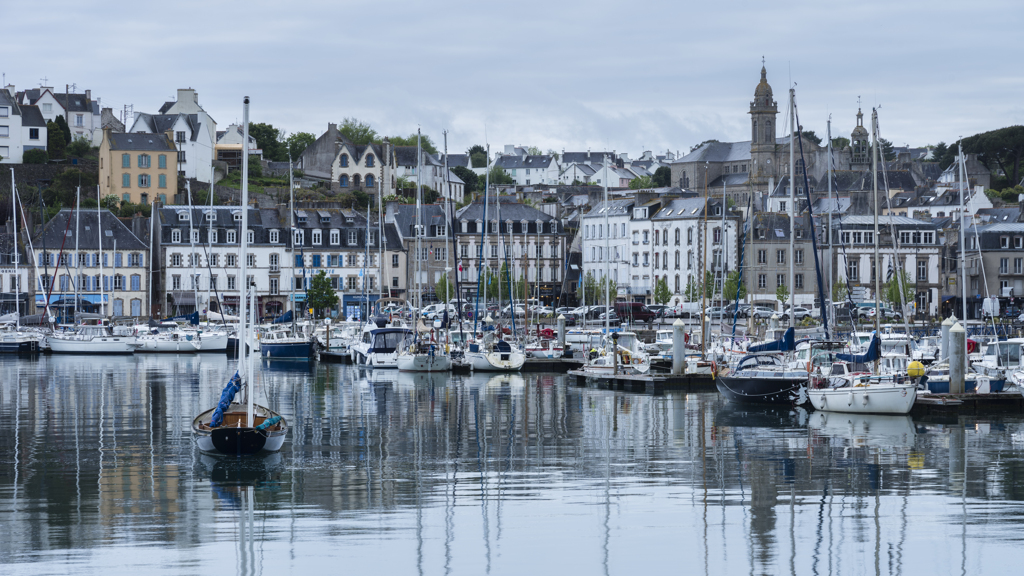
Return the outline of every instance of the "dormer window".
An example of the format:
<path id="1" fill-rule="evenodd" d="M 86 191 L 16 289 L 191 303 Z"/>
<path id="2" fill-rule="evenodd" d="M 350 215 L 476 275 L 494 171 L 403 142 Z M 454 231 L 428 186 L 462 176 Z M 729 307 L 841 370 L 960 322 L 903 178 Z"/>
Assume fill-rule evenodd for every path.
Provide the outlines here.
<path id="1" fill-rule="evenodd" d="M 236 243 L 237 239 L 237 231 L 233 229 L 229 229 L 227 232 L 227 243 L 232 244 Z"/>
<path id="2" fill-rule="evenodd" d="M 348 245 L 352 246 L 356 245 L 357 241 L 357 230 L 348 230 Z"/>
<path id="3" fill-rule="evenodd" d="M 340 244 L 340 230 L 330 230 L 330 245 L 336 245 Z"/>
<path id="4" fill-rule="evenodd" d="M 299 213 L 297 216 L 297 222 L 300 224 L 306 224 L 307 222 L 307 216 L 303 213 Z"/>
<path id="5" fill-rule="evenodd" d="M 233 214 L 233 220 L 236 222 L 240 222 L 242 219 L 242 215 L 240 211 L 235 211 L 231 213 Z"/>
<path id="6" fill-rule="evenodd" d="M 187 211 L 180 211 L 182 212 L 178 212 L 179 221 L 188 221 L 189 219 L 189 215 Z"/>
<path id="7" fill-rule="evenodd" d="M 279 231 L 277 230 L 271 230 L 269 233 L 269 239 L 270 243 L 274 244 L 279 243 Z"/>
<path id="8" fill-rule="evenodd" d="M 212 222 L 214 220 L 215 214 L 213 211 L 207 211 L 205 215 L 205 219 Z"/>

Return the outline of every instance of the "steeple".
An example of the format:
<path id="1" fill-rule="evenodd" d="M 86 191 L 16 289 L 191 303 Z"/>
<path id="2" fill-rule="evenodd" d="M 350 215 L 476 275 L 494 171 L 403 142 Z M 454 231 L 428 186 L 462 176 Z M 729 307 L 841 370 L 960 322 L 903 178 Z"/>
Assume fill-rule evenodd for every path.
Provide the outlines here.
<path id="1" fill-rule="evenodd" d="M 776 139 L 775 122 L 778 112 L 777 103 L 773 99 L 772 89 L 767 80 L 767 72 L 762 58 L 761 78 L 755 89 L 754 98 L 750 105 L 751 125 L 751 158 L 752 164 L 749 176 L 751 183 L 756 186 L 767 186 L 769 178 L 776 175 L 775 165 L 773 165 Z"/>
<path id="2" fill-rule="evenodd" d="M 858 103 L 857 124 L 851 133 L 851 167 L 854 169 L 865 169 L 869 163 L 870 137 L 869 133 L 863 125 L 863 115 L 860 105 L 860 97 L 858 97 Z"/>

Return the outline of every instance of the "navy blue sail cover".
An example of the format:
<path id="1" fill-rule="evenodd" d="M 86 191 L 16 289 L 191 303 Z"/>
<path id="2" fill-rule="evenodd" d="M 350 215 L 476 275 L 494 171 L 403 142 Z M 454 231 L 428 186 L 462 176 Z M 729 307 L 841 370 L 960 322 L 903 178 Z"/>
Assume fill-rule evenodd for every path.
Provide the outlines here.
<path id="1" fill-rule="evenodd" d="M 239 373 L 236 371 L 235 375 L 231 378 L 223 391 L 219 402 L 211 418 L 210 428 L 218 427 L 222 424 L 224 411 L 228 409 L 235 396 L 240 389 L 241 383 Z"/>
<path id="2" fill-rule="evenodd" d="M 772 352 L 781 352 L 790 351 L 795 349 L 795 332 L 794 328 L 790 327 L 786 331 L 781 339 L 766 343 L 748 347 L 747 353 Z"/>
<path id="3" fill-rule="evenodd" d="M 836 355 L 836 358 L 841 361 L 864 364 L 871 362 L 880 358 L 880 341 L 877 332 L 873 332 L 872 337 L 869 343 L 867 351 L 863 354 L 858 355 L 841 353 Z"/>

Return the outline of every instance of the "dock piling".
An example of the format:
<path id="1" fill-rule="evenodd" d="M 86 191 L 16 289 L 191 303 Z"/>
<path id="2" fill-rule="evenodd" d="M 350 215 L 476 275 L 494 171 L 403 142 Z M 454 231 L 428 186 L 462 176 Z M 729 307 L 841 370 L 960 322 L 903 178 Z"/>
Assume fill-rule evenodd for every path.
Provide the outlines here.
<path id="1" fill-rule="evenodd" d="M 966 358 L 967 354 L 966 345 L 966 333 L 963 327 L 959 323 L 955 323 L 949 330 L 949 365 L 950 369 L 949 390 L 949 394 L 963 394 L 965 389 L 966 365 Z"/>
<path id="2" fill-rule="evenodd" d="M 679 318 L 673 324 L 673 340 L 672 375 L 682 375 L 684 370 L 685 362 L 685 335 L 684 333 L 685 325 Z"/>
<path id="3" fill-rule="evenodd" d="M 949 358 L 950 353 L 949 346 L 949 330 L 956 321 L 955 315 L 951 315 L 951 317 L 944 320 L 941 324 L 941 330 L 940 353 L 939 360 L 945 359 Z"/>

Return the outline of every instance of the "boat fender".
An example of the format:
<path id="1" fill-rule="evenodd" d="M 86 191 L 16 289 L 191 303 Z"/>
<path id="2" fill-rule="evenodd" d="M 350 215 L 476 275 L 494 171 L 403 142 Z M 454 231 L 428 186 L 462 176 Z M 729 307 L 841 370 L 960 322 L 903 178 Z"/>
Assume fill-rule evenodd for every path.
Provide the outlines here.
<path id="1" fill-rule="evenodd" d="M 853 402 L 854 398 L 853 392 L 851 391 L 848 396 L 848 406 L 851 406 Z"/>
<path id="2" fill-rule="evenodd" d="M 868 401 L 868 395 L 866 392 L 863 396 L 862 401 L 862 405 L 867 405 Z"/>
<path id="3" fill-rule="evenodd" d="M 639 365 L 640 363 L 640 362 L 639 358 L 636 358 L 634 357 L 632 362 L 634 366 L 635 365 Z"/>
<path id="4" fill-rule="evenodd" d="M 266 429 L 277 424 L 281 420 L 281 416 L 274 416 L 267 419 L 259 425 L 255 427 L 255 430 L 261 431 Z"/>

